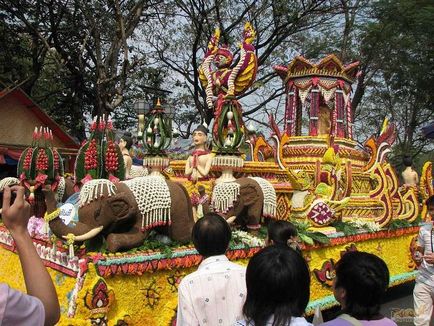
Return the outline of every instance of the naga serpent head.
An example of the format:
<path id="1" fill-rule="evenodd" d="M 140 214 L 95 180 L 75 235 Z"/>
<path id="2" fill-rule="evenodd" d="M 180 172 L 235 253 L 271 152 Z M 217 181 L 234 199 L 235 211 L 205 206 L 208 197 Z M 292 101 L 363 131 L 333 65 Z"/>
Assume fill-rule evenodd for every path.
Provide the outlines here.
<path id="1" fill-rule="evenodd" d="M 216 53 L 218 49 L 218 47 L 220 36 L 220 29 L 216 27 L 215 31 L 208 44 L 207 55 L 211 55 Z"/>
<path id="2" fill-rule="evenodd" d="M 246 22 L 244 28 L 243 34 L 244 40 L 244 42 L 251 45 L 256 36 L 256 33 L 252 26 L 250 22 Z"/>

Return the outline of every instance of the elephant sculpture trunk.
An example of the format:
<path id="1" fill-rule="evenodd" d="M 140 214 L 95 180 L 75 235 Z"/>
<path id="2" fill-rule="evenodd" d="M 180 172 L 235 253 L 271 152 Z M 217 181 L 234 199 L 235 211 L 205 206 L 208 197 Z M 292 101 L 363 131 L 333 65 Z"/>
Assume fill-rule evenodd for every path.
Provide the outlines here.
<path id="1" fill-rule="evenodd" d="M 93 228 L 83 223 L 78 222 L 74 227 L 70 227 L 64 224 L 60 218 L 56 218 L 49 223 L 51 231 L 59 237 L 66 239 L 68 234 L 73 234 L 75 237 L 75 241 L 82 242 L 92 238 L 99 234 L 103 230 L 103 226 L 95 227 Z"/>

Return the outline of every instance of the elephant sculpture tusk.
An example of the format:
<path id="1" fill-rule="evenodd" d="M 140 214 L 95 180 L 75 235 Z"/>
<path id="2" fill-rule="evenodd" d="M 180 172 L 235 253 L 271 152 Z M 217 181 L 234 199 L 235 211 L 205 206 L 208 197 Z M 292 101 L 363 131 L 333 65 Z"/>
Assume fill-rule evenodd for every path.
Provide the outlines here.
<path id="1" fill-rule="evenodd" d="M 103 227 L 104 226 L 100 226 L 91 230 L 84 234 L 80 235 L 74 237 L 74 241 L 78 241 L 82 242 L 94 237 L 102 231 Z M 68 240 L 68 237 L 66 236 L 61 236 L 66 240 Z"/>
<path id="2" fill-rule="evenodd" d="M 236 217 L 237 216 L 232 216 L 230 217 L 226 220 L 229 225 L 230 225 L 235 221 Z"/>

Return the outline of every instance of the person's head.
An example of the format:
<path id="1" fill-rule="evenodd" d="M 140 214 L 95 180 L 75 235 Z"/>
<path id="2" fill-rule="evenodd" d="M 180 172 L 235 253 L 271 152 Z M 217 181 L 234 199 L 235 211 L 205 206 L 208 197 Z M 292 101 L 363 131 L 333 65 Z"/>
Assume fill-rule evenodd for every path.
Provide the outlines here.
<path id="1" fill-rule="evenodd" d="M 405 155 L 403 158 L 403 163 L 405 167 L 412 167 L 413 164 L 411 156 Z"/>
<path id="2" fill-rule="evenodd" d="M 430 197 L 426 200 L 426 202 L 428 213 L 431 217 L 433 220 L 434 218 L 434 195 Z"/>
<path id="3" fill-rule="evenodd" d="M 202 146 L 206 147 L 207 145 L 207 138 L 208 130 L 205 126 L 201 125 L 199 125 L 193 132 L 193 140 L 194 146 L 199 147 L 197 146 Z"/>
<path id="4" fill-rule="evenodd" d="M 266 245 L 272 245 L 274 244 L 287 246 L 297 251 L 300 251 L 300 248 L 298 244 L 298 233 L 296 227 L 291 223 L 287 221 L 281 220 L 273 220 L 268 224 L 267 231 L 268 229 L 266 241 Z"/>
<path id="5" fill-rule="evenodd" d="M 219 215 L 214 213 L 208 213 L 196 222 L 192 230 L 192 238 L 195 248 L 202 256 L 207 257 L 225 254 L 231 238 L 231 229 L 225 219 Z"/>
<path id="6" fill-rule="evenodd" d="M 131 146 L 132 146 L 133 142 L 132 136 L 130 132 L 125 132 L 121 138 L 119 142 L 119 145 L 121 149 L 125 148 L 128 150 L 130 150 Z"/>
<path id="7" fill-rule="evenodd" d="M 360 320 L 371 320 L 380 314 L 380 308 L 383 297 L 387 289 L 389 282 L 389 271 L 387 266 L 382 259 L 370 253 L 364 252 L 355 251 L 345 253 L 336 265 L 335 269 L 336 273 L 336 277 L 333 282 L 333 290 L 336 300 L 341 304 L 343 311 Z"/>
<path id="8" fill-rule="evenodd" d="M 247 267 L 246 274 L 247 297 L 243 308 L 243 312 L 248 321 L 253 321 L 255 326 L 260 326 L 265 325 L 270 316 L 274 316 L 274 325 L 288 325 L 291 317 L 297 317 L 302 316 L 309 301 L 310 287 L 310 278 L 308 266 L 302 256 L 295 251 L 287 247 L 274 245 L 266 247 L 260 251 L 251 258 Z"/>

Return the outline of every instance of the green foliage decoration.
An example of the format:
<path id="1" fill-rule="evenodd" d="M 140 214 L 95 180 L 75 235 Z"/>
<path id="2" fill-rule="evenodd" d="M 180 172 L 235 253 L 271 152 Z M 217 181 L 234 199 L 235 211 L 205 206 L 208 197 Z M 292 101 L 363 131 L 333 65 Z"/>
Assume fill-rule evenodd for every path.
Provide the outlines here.
<path id="1" fill-rule="evenodd" d="M 164 110 L 161 106 L 158 100 L 156 107 L 145 115 L 144 131 L 145 137 L 144 135 L 143 143 L 148 156 L 166 156 L 166 149 L 170 146 L 172 139 L 172 123 L 170 118 L 166 114 Z"/>
<path id="2" fill-rule="evenodd" d="M 245 127 L 242 118 L 241 107 L 238 101 L 232 98 L 224 98 L 220 97 L 217 102 L 217 108 L 216 121 L 213 130 L 213 142 L 216 149 L 217 153 L 230 155 L 239 154 L 239 147 L 244 141 Z"/>

